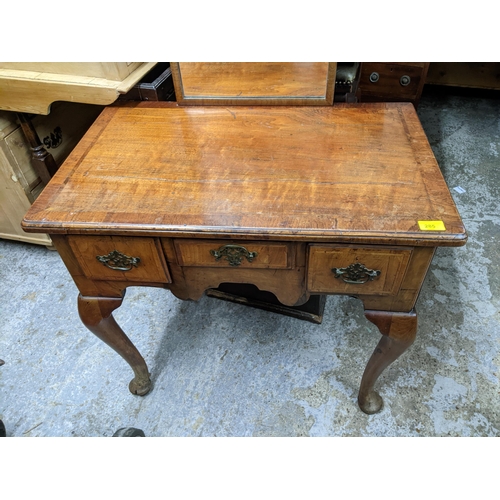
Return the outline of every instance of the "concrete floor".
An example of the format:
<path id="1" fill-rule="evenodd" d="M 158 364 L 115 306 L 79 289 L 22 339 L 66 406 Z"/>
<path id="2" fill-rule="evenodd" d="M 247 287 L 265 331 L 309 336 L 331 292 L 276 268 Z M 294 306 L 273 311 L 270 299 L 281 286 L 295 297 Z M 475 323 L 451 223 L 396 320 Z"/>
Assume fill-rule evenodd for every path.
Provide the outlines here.
<path id="1" fill-rule="evenodd" d="M 0 240 L 0 358 L 6 362 L 0 369 L 0 417 L 5 423 L 8 436 L 111 436 L 119 427 L 132 426 L 142 429 L 147 436 L 500 436 L 500 314 L 500 100 L 427 93 L 422 99 L 418 112 L 470 236 L 466 247 L 438 249 L 416 307 L 420 311 L 418 336 L 414 345 L 381 376 L 378 386 L 386 404 L 382 412 L 368 417 L 357 408 L 356 397 L 363 369 L 380 336 L 377 329 L 364 318 L 361 302 L 351 298 L 331 296 L 327 300 L 323 322 L 318 325 L 205 297 L 197 303 L 183 302 L 161 289 L 129 288 L 123 306 L 114 313 L 117 320 L 140 350 L 152 371 L 154 390 L 144 398 L 132 396 L 127 387 L 133 373 L 122 359 L 81 325 L 76 309 L 77 290 L 57 253 L 35 245 Z M 466 191 L 460 194 L 452 188 L 459 186 Z"/>

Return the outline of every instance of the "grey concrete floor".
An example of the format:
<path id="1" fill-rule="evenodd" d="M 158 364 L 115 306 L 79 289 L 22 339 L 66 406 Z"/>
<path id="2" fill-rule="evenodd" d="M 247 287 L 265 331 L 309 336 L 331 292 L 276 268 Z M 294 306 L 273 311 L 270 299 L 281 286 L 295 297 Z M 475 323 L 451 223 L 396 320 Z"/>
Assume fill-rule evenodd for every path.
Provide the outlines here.
<path id="1" fill-rule="evenodd" d="M 76 308 L 77 290 L 57 253 L 35 245 L 0 240 L 0 358 L 6 362 L 0 369 L 0 417 L 6 425 L 8 436 L 111 436 L 119 427 L 132 426 L 142 429 L 147 436 L 500 436 L 500 330 L 499 326 L 500 284 L 500 99 L 428 94 L 423 97 L 418 112 L 470 236 L 465 248 L 438 248 L 418 302 L 419 328 L 416 343 L 381 376 L 378 386 L 386 404 L 382 412 L 368 417 L 357 408 L 356 397 L 363 369 L 380 336 L 375 327 L 364 318 L 361 302 L 348 297 L 328 296 L 323 323 L 318 325 L 206 297 L 195 303 L 181 301 L 162 289 L 130 288 L 123 305 L 114 316 L 144 356 L 152 373 L 154 390 L 144 398 L 130 395 L 127 384 L 133 375 L 126 362 L 82 326 Z M 460 194 L 452 188 L 458 185 L 466 191 Z"/>

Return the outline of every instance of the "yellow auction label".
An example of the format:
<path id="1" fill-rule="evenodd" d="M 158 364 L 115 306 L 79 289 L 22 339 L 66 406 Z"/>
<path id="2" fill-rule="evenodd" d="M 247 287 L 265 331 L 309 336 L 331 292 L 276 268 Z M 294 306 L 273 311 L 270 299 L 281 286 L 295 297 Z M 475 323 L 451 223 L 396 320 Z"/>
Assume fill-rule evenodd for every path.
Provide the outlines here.
<path id="1" fill-rule="evenodd" d="M 445 231 L 446 229 L 444 225 L 443 221 L 438 220 L 436 221 L 418 221 L 418 223 L 420 230 L 425 231 Z"/>

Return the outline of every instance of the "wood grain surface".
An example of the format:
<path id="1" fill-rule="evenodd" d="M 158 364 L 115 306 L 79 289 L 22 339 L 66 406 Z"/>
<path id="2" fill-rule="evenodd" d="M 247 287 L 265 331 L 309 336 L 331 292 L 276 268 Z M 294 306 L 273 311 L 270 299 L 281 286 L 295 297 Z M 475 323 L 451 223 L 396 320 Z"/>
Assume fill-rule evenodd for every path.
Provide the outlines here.
<path id="1" fill-rule="evenodd" d="M 419 246 L 462 245 L 467 241 L 464 227 L 412 104 L 406 103 L 340 104 L 333 107 L 178 107 L 160 103 L 141 103 L 137 105 L 106 108 L 26 215 L 23 226 L 26 231 L 54 233 L 81 233 L 122 234 L 205 237 L 209 235 L 255 238 L 324 240 Z M 446 231 L 421 231 L 418 220 L 443 220 Z"/>
<path id="2" fill-rule="evenodd" d="M 322 62 L 311 63 L 275 62 L 240 63 L 234 62 L 185 62 L 179 64 L 184 94 L 184 97 L 324 97 L 326 93 L 326 86 L 328 74 L 328 62 Z"/>

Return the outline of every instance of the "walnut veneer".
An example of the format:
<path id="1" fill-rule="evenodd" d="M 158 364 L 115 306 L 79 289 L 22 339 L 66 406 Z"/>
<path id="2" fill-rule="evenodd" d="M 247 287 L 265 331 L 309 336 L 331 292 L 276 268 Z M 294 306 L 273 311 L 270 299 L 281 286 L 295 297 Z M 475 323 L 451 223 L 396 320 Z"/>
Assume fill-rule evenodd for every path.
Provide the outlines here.
<path id="1" fill-rule="evenodd" d="M 359 394 L 360 409 L 370 414 L 379 411 L 383 402 L 372 386 L 384 369 L 413 343 L 418 325 L 415 304 L 433 254 L 437 246 L 459 246 L 466 243 L 466 233 L 412 104 L 343 104 L 332 107 L 180 107 L 170 103 L 144 103 L 106 108 L 25 216 L 24 230 L 49 234 L 79 289 L 79 313 L 84 324 L 125 358 L 136 374 L 129 388 L 136 394 L 145 395 L 151 388 L 146 362 L 113 319 L 112 311 L 121 305 L 127 285 L 165 287 L 181 299 L 195 299 L 221 283 L 249 283 L 274 294 L 285 306 L 305 303 L 311 294 L 347 294 L 363 300 L 366 318 L 377 326 L 383 335 L 364 373 Z M 421 230 L 418 221 L 443 221 L 445 230 Z"/>

